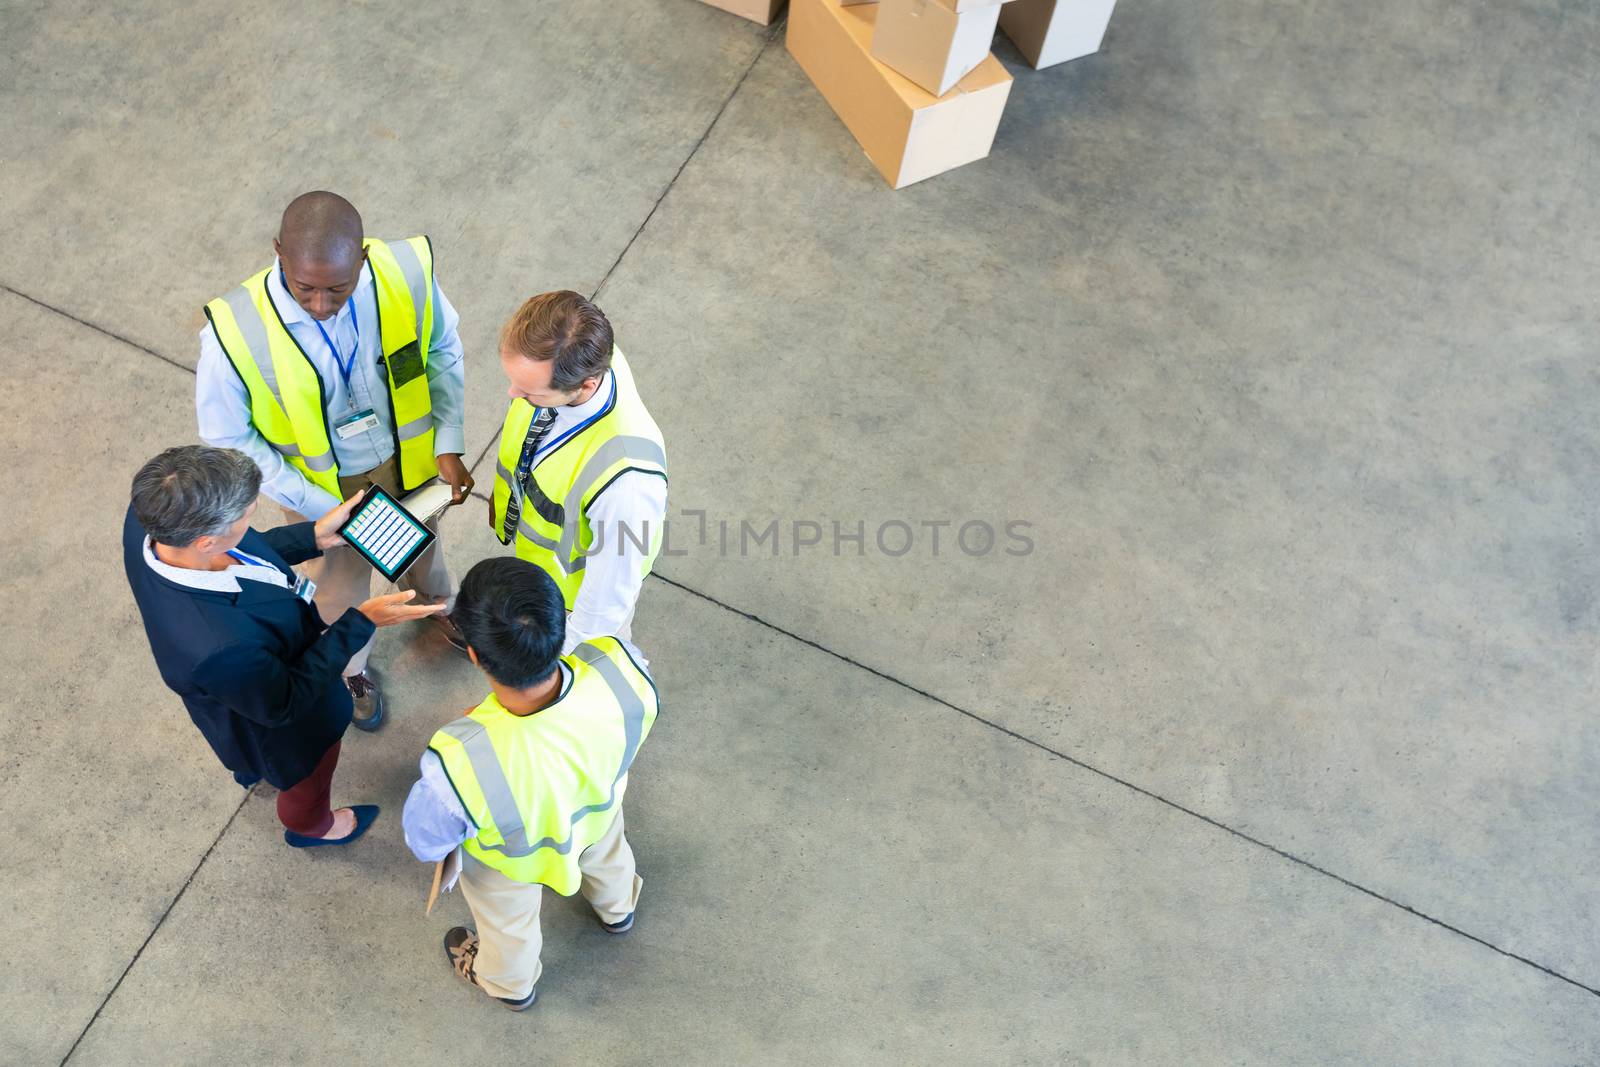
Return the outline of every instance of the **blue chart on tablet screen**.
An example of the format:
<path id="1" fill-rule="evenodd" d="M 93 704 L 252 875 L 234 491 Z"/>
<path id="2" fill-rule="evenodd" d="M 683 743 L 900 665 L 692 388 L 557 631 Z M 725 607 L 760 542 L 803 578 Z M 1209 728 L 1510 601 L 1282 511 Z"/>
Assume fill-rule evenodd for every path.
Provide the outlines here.
<path id="1" fill-rule="evenodd" d="M 382 570 L 392 573 L 406 557 L 427 535 L 427 531 L 393 506 L 385 496 L 375 496 L 360 508 L 344 532 L 358 545 L 369 554 Z"/>

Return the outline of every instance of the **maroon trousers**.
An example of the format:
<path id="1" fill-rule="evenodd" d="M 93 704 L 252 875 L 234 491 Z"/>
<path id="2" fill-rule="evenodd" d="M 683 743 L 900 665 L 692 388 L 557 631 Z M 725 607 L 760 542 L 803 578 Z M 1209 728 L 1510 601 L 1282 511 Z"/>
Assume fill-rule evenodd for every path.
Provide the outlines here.
<path id="1" fill-rule="evenodd" d="M 337 764 L 342 742 L 335 742 L 327 751 L 311 774 L 288 790 L 281 791 L 277 798 L 277 813 L 281 823 L 288 829 L 304 836 L 319 837 L 327 833 L 335 822 L 330 804 L 331 782 Z"/>

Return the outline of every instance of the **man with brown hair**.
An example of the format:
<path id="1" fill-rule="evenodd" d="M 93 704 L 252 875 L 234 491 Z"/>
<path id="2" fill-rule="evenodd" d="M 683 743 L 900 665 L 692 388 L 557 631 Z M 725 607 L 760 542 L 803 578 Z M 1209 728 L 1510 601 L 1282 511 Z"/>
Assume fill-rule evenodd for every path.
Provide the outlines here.
<path id="1" fill-rule="evenodd" d="M 599 635 L 629 638 L 639 591 L 662 545 L 666 510 L 667 470 L 662 434 L 638 394 L 628 363 L 614 343 L 611 325 L 597 306 L 577 292 L 559 290 L 528 299 L 502 330 L 500 356 L 512 399 L 500 437 L 489 522 L 502 544 L 514 544 L 517 555 L 541 567 L 559 587 L 569 614 L 564 652 Z"/>

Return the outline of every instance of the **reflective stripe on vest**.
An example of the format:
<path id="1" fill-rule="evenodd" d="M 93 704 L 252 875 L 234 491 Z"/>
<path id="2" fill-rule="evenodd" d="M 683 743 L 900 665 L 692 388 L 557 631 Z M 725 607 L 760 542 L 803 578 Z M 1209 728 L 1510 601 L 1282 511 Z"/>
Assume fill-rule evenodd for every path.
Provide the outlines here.
<path id="1" fill-rule="evenodd" d="M 667 467 L 662 435 L 637 393 L 629 365 L 620 351 L 613 349 L 612 370 L 617 392 L 612 408 L 581 433 L 556 447 L 536 464 L 525 487 L 513 487 L 515 468 L 536 408 L 521 399 L 512 402 L 502 429 L 492 502 L 495 531 L 500 535 L 508 499 L 514 490 L 525 495 L 517 522 L 516 553 L 543 568 L 561 589 L 569 611 L 575 603 L 588 557 L 602 550 L 616 551 L 619 538 L 648 539 L 642 571 L 647 575 L 660 550 L 664 530 L 603 531 L 598 541 L 586 515 L 590 503 L 614 478 L 628 470 L 639 470 L 666 477 Z"/>
<path id="2" fill-rule="evenodd" d="M 327 393 L 321 376 L 284 323 L 269 291 L 269 267 L 206 306 L 206 313 L 224 353 L 245 385 L 250 400 L 252 424 L 268 443 L 313 483 L 336 497 L 341 497 L 324 400 Z M 403 488 L 413 489 L 438 473 L 433 452 L 433 420 L 426 373 L 427 345 L 422 339 L 431 339 L 434 314 L 431 247 L 424 236 L 391 244 L 371 238 L 365 242 L 375 290 L 379 333 L 396 427 L 394 434 Z"/>
<path id="3" fill-rule="evenodd" d="M 570 714 L 561 724 L 560 740 L 571 741 L 574 729 L 596 752 L 615 744 L 616 720 L 607 714 L 595 714 L 591 703 L 600 692 L 611 696 L 610 712 L 620 716 L 623 738 L 614 773 L 607 764 L 605 780 L 590 783 L 605 794 L 557 812 L 544 825 L 556 831 L 529 842 L 528 809 L 541 782 L 525 781 L 523 796 L 513 787 L 490 732 L 498 733 L 502 745 L 537 744 L 542 724 L 533 717 L 513 717 L 491 698 L 468 715 L 438 730 L 429 746 L 438 755 L 466 811 L 479 830 L 466 844 L 467 853 L 514 879 L 545 884 L 569 895 L 581 879 L 575 863 L 578 855 L 609 828 L 609 820 L 584 821 L 587 816 L 614 810 L 625 790 L 627 774 L 658 709 L 653 684 L 614 638 L 600 638 L 579 646 L 569 658 L 575 676 L 570 690 L 548 712 L 575 698 L 580 704 L 563 710 Z M 648 689 L 648 703 L 639 691 L 640 685 Z M 604 690 L 592 685 L 596 678 L 604 682 Z M 629 673 L 640 680 L 639 686 L 628 680 Z"/>

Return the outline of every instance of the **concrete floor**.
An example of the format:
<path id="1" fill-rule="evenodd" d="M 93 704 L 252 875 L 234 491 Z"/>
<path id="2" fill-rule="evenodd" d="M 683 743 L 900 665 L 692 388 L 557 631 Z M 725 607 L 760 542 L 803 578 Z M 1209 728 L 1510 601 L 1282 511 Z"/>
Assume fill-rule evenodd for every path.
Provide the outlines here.
<path id="1" fill-rule="evenodd" d="M 1543 2 L 1125 3 L 1099 56 L 1036 74 L 998 45 L 1018 79 L 991 158 L 896 194 L 887 189 L 771 33 L 688 0 L 526 3 L 468 16 L 440 6 L 122 4 L 0 5 L 0 356 L 16 380 L 0 397 L 15 503 L 0 511 L 0 586 L 13 618 L 0 657 L 11 698 L 0 721 L 0 864 L 11 876 L 0 918 L 0 1063 L 435 1063 L 441 1056 L 560 1063 L 1600 1063 L 1600 762 L 1594 708 L 1600 623 L 1600 374 L 1594 328 L 1600 222 L 1600 7 Z M 314 186 L 346 192 L 380 236 L 431 233 L 469 352 L 469 447 L 487 447 L 504 406 L 493 337 L 520 297 L 551 287 L 598 291 L 670 444 L 676 551 L 647 586 L 636 629 L 667 700 L 630 792 L 629 827 L 648 884 L 634 935 L 607 940 L 573 901 L 550 904 L 540 1005 L 513 1017 L 455 982 L 437 945 L 464 905 L 422 916 L 428 873 L 402 848 L 398 812 L 430 730 L 482 696 L 479 677 L 426 632 L 385 632 L 379 653 L 395 707 L 388 727 L 350 740 L 335 797 L 386 806 L 370 838 L 333 856 L 289 853 L 278 838 L 269 789 L 246 796 L 219 768 L 152 666 L 114 549 L 129 476 L 146 456 L 191 437 L 198 307 L 262 263 L 282 203 Z M 1031 554 L 967 556 L 954 535 L 969 520 L 1030 522 Z M 476 501 L 445 524 L 455 567 L 495 551 Z M 873 532 L 899 520 L 919 539 L 904 556 L 878 550 Z M 833 522 L 866 525 L 866 554 L 834 553 Z M 739 544 L 778 519 L 782 548 Z"/>

